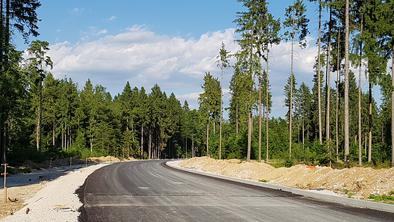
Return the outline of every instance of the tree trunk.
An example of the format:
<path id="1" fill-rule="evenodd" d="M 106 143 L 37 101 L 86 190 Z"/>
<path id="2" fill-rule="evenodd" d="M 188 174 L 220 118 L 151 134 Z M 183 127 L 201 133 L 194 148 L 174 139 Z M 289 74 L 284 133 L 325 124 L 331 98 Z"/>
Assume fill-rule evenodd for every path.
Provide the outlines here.
<path id="1" fill-rule="evenodd" d="M 269 98 L 269 52 L 267 49 L 267 58 L 266 62 L 267 66 L 266 66 L 267 68 L 266 73 L 267 71 L 266 78 L 267 78 L 266 81 L 266 111 L 265 109 L 266 113 L 266 162 L 268 162 L 269 158 L 269 101 L 270 103 Z"/>
<path id="2" fill-rule="evenodd" d="M 258 161 L 261 162 L 261 155 L 262 137 L 262 79 L 263 78 L 259 77 L 259 82 L 258 99 L 259 116 L 258 125 L 259 123 L 258 136 Z"/>
<path id="3" fill-rule="evenodd" d="M 149 132 L 148 145 L 148 159 L 151 159 L 152 155 L 151 157 L 152 153 L 152 131 L 150 128 L 149 130 L 148 134 Z"/>
<path id="4" fill-rule="evenodd" d="M 6 163 L 6 156 L 7 150 L 5 146 L 5 142 L 3 141 L 5 141 L 4 130 L 5 123 L 3 122 L 2 121 L 0 128 L 0 145 L 2 153 L 2 163 Z"/>
<path id="5" fill-rule="evenodd" d="M 344 110 L 344 134 L 345 154 L 345 163 L 347 163 L 349 154 L 349 0 L 346 0 L 345 17 L 345 81 Z"/>
<path id="6" fill-rule="evenodd" d="M 191 147 L 192 145 L 191 149 L 193 150 L 191 150 L 192 154 L 192 158 L 196 157 L 195 156 L 194 143 L 194 138 L 192 135 L 192 143 Z"/>
<path id="7" fill-rule="evenodd" d="M 143 149 L 144 145 L 144 127 L 142 124 L 141 129 L 141 139 L 140 154 L 142 160 L 144 157 Z"/>
<path id="8" fill-rule="evenodd" d="M 364 155 L 368 156 L 367 155 L 367 145 L 368 141 L 367 143 L 368 137 L 368 133 L 365 133 L 364 138 Z"/>
<path id="9" fill-rule="evenodd" d="M 391 139 L 392 155 L 392 159 L 391 166 L 394 167 L 394 91 L 392 91 L 392 101 L 391 120 Z M 392 39 L 392 74 L 392 86 L 394 89 L 394 39 Z"/>
<path id="10" fill-rule="evenodd" d="M 222 103 L 221 101 L 221 105 L 220 107 L 221 111 L 219 112 L 221 112 L 220 116 L 219 129 L 219 154 L 218 156 L 220 160 L 222 157 Z"/>
<path id="11" fill-rule="evenodd" d="M 303 115 L 302 124 L 302 138 L 303 150 L 305 150 L 305 119 Z"/>
<path id="12" fill-rule="evenodd" d="M 330 126 L 330 104 L 331 76 L 331 67 L 330 63 L 331 49 L 331 40 L 332 20 L 332 10 L 330 6 L 330 13 L 329 11 L 330 16 L 329 21 L 329 26 L 328 45 L 327 49 L 326 68 L 326 139 L 327 149 L 329 156 L 329 163 L 331 167 L 331 155 Z"/>
<path id="13" fill-rule="evenodd" d="M 53 123 L 52 126 L 52 146 L 55 147 L 55 123 Z"/>
<path id="14" fill-rule="evenodd" d="M 320 55 L 321 51 L 321 33 L 322 13 L 322 9 L 321 0 L 319 0 L 318 5 L 319 3 L 319 10 L 318 33 L 318 64 L 317 68 L 318 88 L 318 118 L 319 138 L 319 142 L 321 146 L 323 142 L 322 136 L 322 132 L 321 105 L 321 75 L 320 71 L 321 67 Z"/>
<path id="15" fill-rule="evenodd" d="M 208 120 L 206 131 L 206 156 L 209 157 L 209 131 L 210 121 Z"/>
<path id="16" fill-rule="evenodd" d="M 3 22 L 3 0 L 0 0 L 0 31 L 0 72 L 4 71 L 3 70 L 3 58 L 4 40 L 3 36 L 4 36 Z"/>
<path id="17" fill-rule="evenodd" d="M 290 84 L 290 89 L 289 108 L 289 156 L 290 160 L 292 156 L 292 116 L 293 92 L 293 86 L 294 64 L 293 65 L 294 59 L 294 39 L 292 39 L 291 50 L 291 65 Z"/>
<path id="18" fill-rule="evenodd" d="M 239 105 L 237 101 L 236 108 L 236 134 L 238 137 L 239 131 L 239 113 L 238 115 L 239 109 Z"/>
<path id="19" fill-rule="evenodd" d="M 251 153 L 251 148 L 252 132 L 253 122 L 252 117 L 252 113 L 250 110 L 248 118 L 248 136 L 247 153 L 247 161 L 250 161 Z"/>
<path id="20" fill-rule="evenodd" d="M 336 162 L 340 161 L 339 160 L 339 91 L 340 73 L 340 60 L 341 62 L 340 55 L 340 32 L 338 32 L 337 47 L 337 72 L 336 91 L 336 132 Z"/>
<path id="21" fill-rule="evenodd" d="M 11 32 L 10 27 L 10 0 L 6 0 L 6 10 L 5 14 L 6 14 L 5 18 L 5 22 L 4 39 L 4 61 L 3 61 L 8 67 L 9 60 L 8 62 L 8 57 L 10 42 L 10 36 Z"/>
<path id="22" fill-rule="evenodd" d="M 368 145 L 368 162 L 370 163 L 372 159 L 372 85 L 371 80 L 372 79 L 368 78 L 369 82 L 369 126 L 369 130 L 368 135 L 369 133 L 368 140 L 369 138 Z"/>
<path id="23" fill-rule="evenodd" d="M 40 151 L 40 147 L 41 133 L 41 97 L 39 94 L 39 103 L 37 109 L 37 117 L 36 134 L 36 147 L 37 151 Z M 40 86 L 40 90 L 41 92 L 41 88 Z M 40 85 L 42 84 L 40 83 L 39 83 Z"/>
<path id="24" fill-rule="evenodd" d="M 188 150 L 188 142 L 186 137 L 185 141 L 186 147 L 186 159 L 188 158 L 188 154 L 187 156 Z"/>
<path id="25" fill-rule="evenodd" d="M 361 40 L 359 48 L 360 46 L 359 57 L 360 55 L 359 62 L 359 81 L 358 100 L 358 160 L 360 167 L 362 164 L 362 134 L 361 130 L 362 126 L 362 121 L 361 119 L 362 115 L 361 110 L 362 90 L 362 80 L 361 82 L 362 74 L 362 65 L 363 45 Z M 364 34 L 363 33 L 363 20 L 361 20 L 360 35 Z"/>

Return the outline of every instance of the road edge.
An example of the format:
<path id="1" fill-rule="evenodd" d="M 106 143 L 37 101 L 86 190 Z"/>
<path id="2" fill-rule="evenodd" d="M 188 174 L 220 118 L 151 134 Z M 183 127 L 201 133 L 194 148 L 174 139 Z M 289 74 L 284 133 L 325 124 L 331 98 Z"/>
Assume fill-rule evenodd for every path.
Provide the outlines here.
<path id="1" fill-rule="evenodd" d="M 311 191 L 293 188 L 277 185 L 269 184 L 248 180 L 231 177 L 205 172 L 198 171 L 177 166 L 175 163 L 179 162 L 179 160 L 175 161 L 166 161 L 165 165 L 171 168 L 182 171 L 199 175 L 210 177 L 233 182 L 245 184 L 251 186 L 261 187 L 262 188 L 288 192 L 296 195 L 300 195 L 305 197 L 314 199 L 320 201 L 338 204 L 351 207 L 374 210 L 384 212 L 390 213 L 394 213 L 394 205 L 369 201 L 365 200 L 360 200 L 343 197 L 311 192 Z"/>

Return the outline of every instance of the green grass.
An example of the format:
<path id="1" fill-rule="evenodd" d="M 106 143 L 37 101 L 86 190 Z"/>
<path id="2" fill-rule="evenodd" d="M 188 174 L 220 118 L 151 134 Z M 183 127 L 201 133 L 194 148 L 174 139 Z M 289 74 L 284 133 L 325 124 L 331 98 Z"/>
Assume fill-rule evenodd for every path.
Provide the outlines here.
<path id="1" fill-rule="evenodd" d="M 394 204 L 394 191 L 392 191 L 387 195 L 374 195 L 372 193 L 369 197 L 369 199 L 377 202 L 381 202 L 389 204 Z"/>
<path id="2" fill-rule="evenodd" d="M 261 182 L 266 183 L 270 181 L 264 179 L 260 179 L 259 182 Z"/>

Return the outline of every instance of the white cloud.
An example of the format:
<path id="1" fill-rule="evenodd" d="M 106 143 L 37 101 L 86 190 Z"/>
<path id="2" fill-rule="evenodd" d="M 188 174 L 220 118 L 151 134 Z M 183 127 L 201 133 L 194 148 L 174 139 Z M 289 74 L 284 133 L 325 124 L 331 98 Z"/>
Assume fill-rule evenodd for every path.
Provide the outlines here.
<path id="1" fill-rule="evenodd" d="M 102 30 L 98 30 L 96 34 L 97 35 L 102 35 L 107 34 L 108 31 L 105 29 L 100 29 Z"/>
<path id="2" fill-rule="evenodd" d="M 144 86 L 148 91 L 157 82 L 166 92 L 174 92 L 182 100 L 188 100 L 191 107 L 196 108 L 198 104 L 197 100 L 201 90 L 202 80 L 204 73 L 209 71 L 219 78 L 220 74 L 215 60 L 222 42 L 226 44 L 227 50 L 234 52 L 238 49 L 235 39 L 234 29 L 206 33 L 197 38 L 177 36 L 160 35 L 142 26 L 134 26 L 114 35 L 109 35 L 105 29 L 99 30 L 91 27 L 89 31 L 96 33 L 96 40 L 86 39 L 77 43 L 62 42 L 53 44 L 49 53 L 54 62 L 54 72 L 57 77 L 62 78 L 66 76 L 76 80 L 81 86 L 90 77 L 95 83 L 105 85 L 109 91 L 114 94 L 121 92 L 126 81 L 136 86 Z M 290 44 L 284 42 L 272 49 L 270 56 L 271 83 L 273 95 L 273 116 L 283 116 L 286 111 L 283 107 L 283 87 L 290 70 Z M 313 74 L 313 65 L 317 47 L 311 46 L 302 50 L 296 47 L 295 56 L 295 71 L 298 82 L 304 81 L 311 82 Z M 227 70 L 223 76 L 225 92 L 225 107 L 228 103 L 229 95 L 228 91 L 232 70 Z M 103 36 L 97 38 L 98 33 Z"/>
<path id="3" fill-rule="evenodd" d="M 117 17 L 113 15 L 111 16 L 106 20 L 110 21 L 114 21 L 118 18 Z"/>

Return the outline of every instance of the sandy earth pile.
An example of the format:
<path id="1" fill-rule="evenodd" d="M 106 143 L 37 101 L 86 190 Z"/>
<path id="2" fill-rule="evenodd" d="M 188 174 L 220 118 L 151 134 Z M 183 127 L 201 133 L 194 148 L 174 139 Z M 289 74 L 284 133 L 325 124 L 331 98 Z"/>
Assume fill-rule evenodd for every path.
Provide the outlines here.
<path id="1" fill-rule="evenodd" d="M 304 189 L 319 189 L 329 190 L 357 198 L 367 198 L 372 194 L 384 195 L 394 190 L 394 168 L 388 169 L 377 169 L 357 167 L 342 169 L 333 169 L 328 167 L 297 165 L 290 168 L 275 168 L 268 164 L 255 161 L 248 162 L 237 160 L 217 160 L 205 157 L 200 157 L 182 161 L 179 166 L 226 176 L 265 182 L 272 184 L 282 185 L 292 187 Z"/>
<path id="2" fill-rule="evenodd" d="M 105 163 L 116 162 L 120 162 L 121 160 L 119 158 L 111 156 L 107 156 L 103 157 L 91 157 L 86 159 L 91 163 L 93 162 L 94 163 Z"/>

